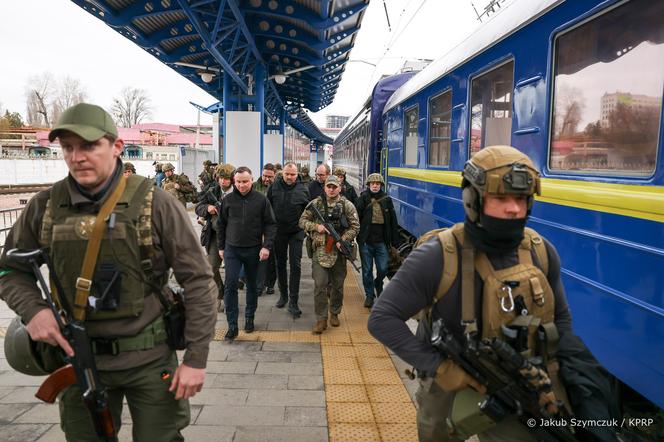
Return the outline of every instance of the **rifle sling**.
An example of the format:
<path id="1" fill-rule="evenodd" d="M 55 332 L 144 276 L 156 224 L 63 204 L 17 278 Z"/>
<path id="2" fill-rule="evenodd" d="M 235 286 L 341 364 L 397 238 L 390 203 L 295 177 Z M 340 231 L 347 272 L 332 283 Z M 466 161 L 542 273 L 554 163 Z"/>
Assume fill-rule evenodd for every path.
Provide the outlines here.
<path id="1" fill-rule="evenodd" d="M 461 274 L 462 278 L 461 282 L 462 298 L 462 325 L 464 328 L 464 334 L 468 335 L 472 335 L 476 334 L 478 330 L 475 309 L 474 278 L 475 267 L 474 260 L 474 249 L 470 241 L 465 238 L 465 233 L 463 233 L 464 237 L 462 244 L 462 265 Z"/>
<path id="2" fill-rule="evenodd" d="M 118 184 L 111 194 L 102 206 L 95 220 L 92 232 L 89 238 L 83 263 L 80 275 L 76 281 L 76 292 L 73 309 L 73 313 L 74 319 L 81 322 L 85 320 L 86 314 L 86 308 L 88 304 L 88 297 L 90 293 L 92 285 L 92 278 L 95 268 L 101 244 L 101 240 L 106 226 L 106 220 L 114 209 L 117 202 L 124 191 L 126 184 L 126 178 L 122 175 Z"/>

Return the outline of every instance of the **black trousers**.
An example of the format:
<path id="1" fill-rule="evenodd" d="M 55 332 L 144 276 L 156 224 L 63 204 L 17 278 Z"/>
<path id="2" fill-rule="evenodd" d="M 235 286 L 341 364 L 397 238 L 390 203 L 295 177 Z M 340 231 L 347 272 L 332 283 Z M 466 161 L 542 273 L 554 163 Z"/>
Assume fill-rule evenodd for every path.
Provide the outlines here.
<path id="1" fill-rule="evenodd" d="M 271 250 L 268 260 L 260 262 L 259 269 L 259 275 L 258 284 L 259 292 L 265 288 L 274 288 L 275 282 L 277 277 L 276 274 L 276 267 L 275 252 Z"/>
<path id="2" fill-rule="evenodd" d="M 275 250 L 278 279 L 278 285 L 281 297 L 290 297 L 291 300 L 297 302 L 299 294 L 299 288 L 301 273 L 301 267 L 302 249 L 304 238 L 304 231 L 300 231 L 292 234 L 285 234 L 277 233 L 275 241 Z M 290 265 L 290 277 L 287 272 L 287 260 Z"/>

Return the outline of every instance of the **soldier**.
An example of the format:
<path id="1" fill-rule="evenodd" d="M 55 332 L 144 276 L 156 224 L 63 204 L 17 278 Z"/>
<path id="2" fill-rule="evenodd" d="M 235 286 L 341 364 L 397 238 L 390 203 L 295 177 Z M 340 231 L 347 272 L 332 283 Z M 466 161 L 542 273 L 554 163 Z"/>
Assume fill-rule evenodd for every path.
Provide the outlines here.
<path id="1" fill-rule="evenodd" d="M 267 260 L 272 250 L 276 228 L 273 211 L 265 196 L 252 189 L 252 178 L 250 169 L 246 167 L 238 167 L 234 174 L 234 191 L 225 197 L 219 214 L 218 243 L 220 257 L 225 260 L 225 299 L 228 328 L 225 339 L 234 340 L 238 334 L 238 302 L 237 283 L 242 266 L 247 273 L 247 283 L 244 332 L 250 333 L 254 331 L 254 315 L 257 307 L 258 287 L 258 272 L 259 262 Z"/>
<path id="2" fill-rule="evenodd" d="M 223 313 L 224 286 L 220 271 L 220 267 L 222 263 L 218 248 L 217 240 L 218 218 L 221 202 L 226 195 L 232 192 L 232 175 L 235 168 L 230 164 L 226 164 L 215 167 L 214 174 L 216 182 L 209 186 L 207 191 L 201 195 L 195 209 L 196 214 L 204 220 L 201 236 L 201 244 L 205 249 L 208 255 L 208 261 L 212 269 L 215 283 L 218 289 L 218 311 Z"/>
<path id="3" fill-rule="evenodd" d="M 311 200 L 313 200 L 318 197 L 324 193 L 324 188 L 327 177 L 330 175 L 330 167 L 326 164 L 320 164 L 315 171 L 315 180 L 311 181 L 308 188 Z"/>
<path id="4" fill-rule="evenodd" d="M 134 175 L 136 174 L 136 170 L 133 164 L 129 162 L 124 162 L 123 165 L 123 174 L 125 177 L 129 177 L 130 175 Z"/>
<path id="5" fill-rule="evenodd" d="M 174 167 L 171 163 L 167 163 L 162 166 L 165 177 L 162 183 L 162 188 L 173 196 L 182 203 L 186 209 L 186 202 L 194 202 L 196 192 L 193 185 L 185 174 L 174 174 Z"/>
<path id="6" fill-rule="evenodd" d="M 360 225 L 356 209 L 354 205 L 340 195 L 340 184 L 336 176 L 329 176 L 326 181 L 324 194 L 309 203 L 299 220 L 299 226 L 312 237 L 313 255 L 312 275 L 315 283 L 314 293 L 315 311 L 317 321 L 313 329 L 313 334 L 320 334 L 327 328 L 328 310 L 327 286 L 331 288 L 329 296 L 330 324 L 335 327 L 340 325 L 338 316 L 341 312 L 343 301 L 343 283 L 346 276 L 346 259 L 338 252 L 339 244 L 333 244 L 328 240 L 329 232 L 323 225 L 320 220 L 308 206 L 314 205 L 319 211 L 334 227 L 344 241 L 352 242 L 358 233 Z"/>
<path id="7" fill-rule="evenodd" d="M 275 163 L 275 175 L 278 176 L 282 176 L 283 171 L 283 167 L 282 167 L 281 163 Z"/>
<path id="8" fill-rule="evenodd" d="M 153 165 L 155 169 L 155 185 L 158 187 L 162 187 L 162 183 L 165 177 L 165 175 L 162 169 L 162 164 L 155 161 L 154 160 Z"/>
<path id="9" fill-rule="evenodd" d="M 260 264 L 259 269 L 259 292 L 258 296 L 262 296 L 264 293 L 270 295 L 275 293 L 274 288 L 277 276 L 276 275 L 276 255 L 272 252 L 268 259 Z M 253 183 L 253 190 L 257 191 L 266 196 L 269 188 L 274 183 L 276 172 L 276 166 L 270 163 L 266 163 L 263 168 L 261 177 Z"/>
<path id="10" fill-rule="evenodd" d="M 457 397 L 468 397 L 468 387 L 483 393 L 485 388 L 452 361 L 444 358 L 430 343 L 432 319 L 442 318 L 452 334 L 460 338 L 465 335 L 474 340 L 483 337 L 505 337 L 504 331 L 509 330 L 525 311 L 541 323 L 540 330 L 556 329 L 561 336 L 572 331 L 570 312 L 560 277 L 560 259 L 553 245 L 534 231 L 525 227 L 536 194 L 540 193 L 540 177 L 530 158 L 513 147 L 493 146 L 479 151 L 465 165 L 462 184 L 465 221 L 436 235 L 437 239 L 426 242 L 412 252 L 373 307 L 367 326 L 372 335 L 417 369 L 421 384 L 417 396 L 419 406 L 417 416 L 419 439 L 423 441 L 458 440 L 449 434 L 445 419 Z M 514 418 L 507 418 L 490 428 L 482 427 L 479 440 L 536 440 L 527 428 Z M 424 309 L 427 318 L 420 321 L 416 335 L 412 334 L 405 321 Z M 468 273 L 465 262 L 469 262 L 474 268 Z M 531 334 L 539 328 L 524 328 Z"/>
<path id="11" fill-rule="evenodd" d="M 206 159 L 203 163 L 203 171 L 199 174 L 198 179 L 198 183 L 200 187 L 202 193 L 206 191 L 208 187 L 214 183 L 214 176 L 212 165 L 212 161 Z"/>
<path id="12" fill-rule="evenodd" d="M 384 179 L 379 173 L 372 173 L 367 178 L 367 185 L 368 189 L 361 193 L 356 205 L 361 225 L 357 240 L 359 246 L 362 265 L 362 273 L 365 296 L 364 307 L 372 308 L 375 296 L 379 296 L 383 289 L 383 281 L 387 273 L 389 256 L 388 248 L 392 246 L 398 247 L 399 241 L 398 225 L 392 199 L 383 191 Z M 376 265 L 376 278 L 373 277 L 373 266 L 374 260 Z"/>
<path id="13" fill-rule="evenodd" d="M 334 169 L 333 174 L 338 178 L 341 185 L 341 195 L 355 205 L 358 197 L 356 191 L 353 186 L 349 184 L 346 180 L 346 171 L 342 168 L 339 167 Z"/>
<path id="14" fill-rule="evenodd" d="M 287 162 L 284 167 L 283 173 L 268 190 L 267 197 L 273 207 L 277 224 L 277 232 L 275 242 L 275 253 L 277 264 L 280 298 L 276 304 L 276 308 L 283 308 L 288 301 L 288 311 L 295 318 L 300 317 L 302 313 L 298 305 L 301 270 L 302 245 L 304 238 L 304 232 L 298 225 L 301 214 L 309 202 L 308 190 L 298 177 L 297 168 L 293 162 Z M 290 264 L 290 282 L 287 271 L 287 260 Z"/>
<path id="15" fill-rule="evenodd" d="M 146 178 L 136 175 L 123 177 L 120 155 L 124 146 L 110 115 L 100 107 L 82 103 L 64 111 L 57 124 L 49 133 L 50 142 L 58 138 L 69 172 L 69 176 L 32 198 L 9 233 L 4 250 L 48 248 L 55 273 L 65 289 L 57 295 L 73 305 L 81 274 L 89 238 L 96 236 L 93 226 L 100 222 L 109 224 L 102 231 L 97 270 L 92 277 L 88 300 L 113 299 L 116 303 L 96 302 L 82 311 L 102 384 L 107 388 L 110 410 L 116 430 L 120 428 L 123 399 L 127 400 L 132 416 L 132 439 L 139 441 L 154 440 L 157 428 L 160 441 L 184 441 L 181 430 L 190 423 L 189 399 L 202 389 L 209 343 L 213 336 L 216 317 L 213 307 L 214 287 L 210 270 L 197 264 L 204 258 L 187 214 L 179 204 Z M 4 253 L 0 261 L 0 293 L 4 301 L 21 317 L 32 340 L 59 347 L 70 357 L 75 356 L 71 347 L 61 333 L 54 315 L 43 299 L 29 265 L 11 262 Z M 155 293 L 166 284 L 168 271 L 170 267 L 186 293 L 185 351 L 182 364 L 178 365 L 176 353 L 166 344 L 162 305 Z M 68 440 L 98 440 L 78 385 L 71 385 L 59 395 L 61 426 Z M 100 208 L 120 197 L 108 219 L 97 219 Z M 62 359 L 45 373 L 65 363 Z M 116 233 L 124 235 L 111 242 Z"/>
<path id="16" fill-rule="evenodd" d="M 309 174 L 309 168 L 306 164 L 301 167 L 300 177 L 302 182 L 306 186 L 308 186 L 311 181 L 311 177 Z"/>

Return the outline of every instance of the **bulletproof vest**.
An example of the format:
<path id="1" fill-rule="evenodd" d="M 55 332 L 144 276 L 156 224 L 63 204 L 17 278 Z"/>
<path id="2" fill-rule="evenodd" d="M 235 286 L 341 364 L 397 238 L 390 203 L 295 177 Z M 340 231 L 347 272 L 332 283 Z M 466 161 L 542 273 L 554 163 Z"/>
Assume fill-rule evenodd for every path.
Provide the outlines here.
<path id="1" fill-rule="evenodd" d="M 343 204 L 341 199 L 336 203 L 332 209 L 328 208 L 327 202 L 326 198 L 323 202 L 323 215 L 328 223 L 331 223 L 341 236 L 345 230 L 348 229 L 349 225 L 343 209 Z"/>
<path id="2" fill-rule="evenodd" d="M 128 176 L 125 189 L 109 218 L 114 217 L 114 226 L 112 230 L 106 229 L 103 236 L 92 282 L 89 303 L 98 306 L 94 310 L 89 307 L 86 320 L 102 320 L 135 317 L 140 315 L 144 307 L 144 298 L 153 292 L 148 281 L 160 287 L 165 281 L 153 281 L 151 258 L 154 252 L 151 228 L 152 199 L 154 186 L 152 181 L 136 175 Z M 88 240 L 93 229 L 99 207 L 80 210 L 72 205 L 66 180 L 62 180 L 53 185 L 43 218 L 40 241 L 43 246 L 50 247 L 53 266 L 61 282 L 64 293 L 57 294 L 67 298 L 73 306 L 77 279 L 80 275 Z"/>

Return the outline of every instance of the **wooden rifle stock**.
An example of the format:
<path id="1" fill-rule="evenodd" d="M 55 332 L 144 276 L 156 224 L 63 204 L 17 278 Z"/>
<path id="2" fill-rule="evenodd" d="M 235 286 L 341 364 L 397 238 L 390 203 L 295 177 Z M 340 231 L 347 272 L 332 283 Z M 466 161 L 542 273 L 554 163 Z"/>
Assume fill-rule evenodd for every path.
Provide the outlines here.
<path id="1" fill-rule="evenodd" d="M 50 404 L 54 403 L 59 393 L 69 386 L 73 385 L 77 383 L 76 373 L 72 365 L 68 364 L 58 369 L 50 375 L 48 377 L 42 384 L 35 395 L 39 399 Z"/>

